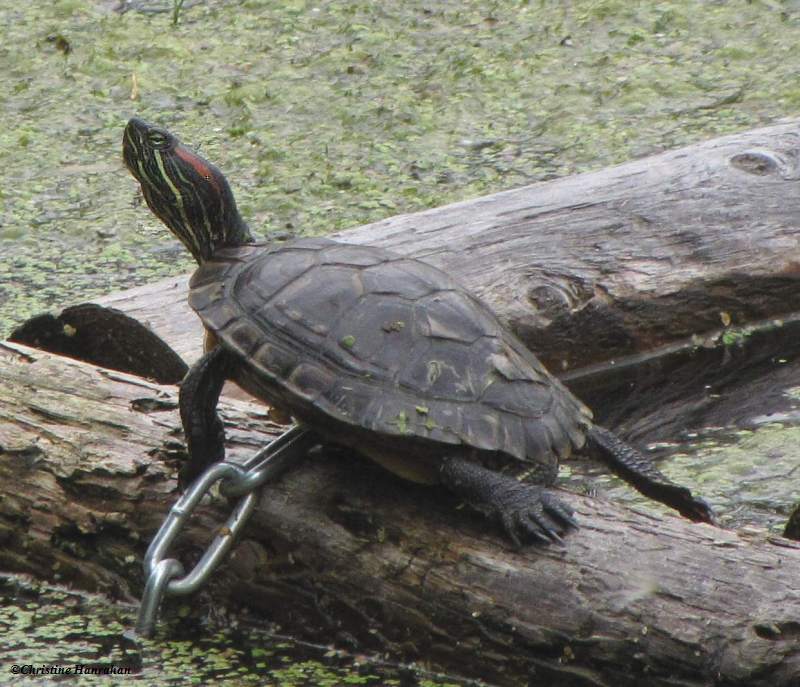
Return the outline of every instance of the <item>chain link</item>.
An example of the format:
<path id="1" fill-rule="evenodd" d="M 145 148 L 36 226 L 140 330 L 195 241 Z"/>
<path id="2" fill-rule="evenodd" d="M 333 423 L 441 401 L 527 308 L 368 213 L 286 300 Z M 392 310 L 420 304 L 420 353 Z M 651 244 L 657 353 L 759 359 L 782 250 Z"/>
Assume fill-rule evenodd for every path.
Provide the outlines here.
<path id="1" fill-rule="evenodd" d="M 148 548 L 144 561 L 144 570 L 147 581 L 140 606 L 135 632 L 142 637 L 152 636 L 162 598 L 166 595 L 186 595 L 194 592 L 205 583 L 213 571 L 228 553 L 255 508 L 259 495 L 258 491 L 268 480 L 276 478 L 318 443 L 320 439 L 311 431 L 301 426 L 294 426 L 254 455 L 251 459 L 240 465 L 224 461 L 211 465 L 187 490 L 173 506 Z M 239 499 L 227 520 L 192 570 L 187 573 L 178 559 L 168 557 L 170 549 L 202 499 L 220 481 L 219 492 L 226 497 Z"/>

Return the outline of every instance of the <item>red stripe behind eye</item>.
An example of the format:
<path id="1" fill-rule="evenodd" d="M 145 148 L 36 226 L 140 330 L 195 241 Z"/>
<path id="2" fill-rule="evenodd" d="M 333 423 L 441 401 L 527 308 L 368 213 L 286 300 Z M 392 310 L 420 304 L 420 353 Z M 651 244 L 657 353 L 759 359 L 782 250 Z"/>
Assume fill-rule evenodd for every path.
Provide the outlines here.
<path id="1" fill-rule="evenodd" d="M 187 149 L 181 146 L 175 147 L 175 152 L 181 159 L 189 164 L 202 177 L 211 182 L 218 194 L 221 192 L 215 176 L 204 160 Z"/>

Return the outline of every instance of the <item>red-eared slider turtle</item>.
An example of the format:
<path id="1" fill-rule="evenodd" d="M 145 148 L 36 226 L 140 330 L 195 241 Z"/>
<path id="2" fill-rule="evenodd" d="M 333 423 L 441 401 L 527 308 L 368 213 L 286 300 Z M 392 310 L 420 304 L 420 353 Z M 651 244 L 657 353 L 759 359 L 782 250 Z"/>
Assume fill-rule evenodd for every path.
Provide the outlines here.
<path id="1" fill-rule="evenodd" d="M 190 251 L 200 265 L 191 280 L 189 301 L 207 329 L 206 353 L 191 369 L 181 387 L 180 410 L 189 448 L 191 474 L 224 457 L 224 433 L 215 409 L 224 379 L 232 379 L 253 395 L 291 414 L 300 425 L 326 442 L 356 450 L 406 479 L 444 486 L 476 508 L 498 519 L 512 540 L 557 540 L 574 522 L 571 509 L 546 489 L 556 477 L 558 460 L 589 442 L 616 471 L 642 491 L 696 520 L 711 521 L 711 509 L 687 490 L 667 480 L 644 456 L 592 422 L 590 411 L 556 380 L 515 336 L 503 327 L 489 308 L 444 272 L 425 263 L 372 246 L 346 244 L 322 238 L 301 239 L 274 246 L 255 244 L 221 172 L 164 130 L 133 118 L 124 130 L 124 162 L 140 184 L 149 207 Z"/>

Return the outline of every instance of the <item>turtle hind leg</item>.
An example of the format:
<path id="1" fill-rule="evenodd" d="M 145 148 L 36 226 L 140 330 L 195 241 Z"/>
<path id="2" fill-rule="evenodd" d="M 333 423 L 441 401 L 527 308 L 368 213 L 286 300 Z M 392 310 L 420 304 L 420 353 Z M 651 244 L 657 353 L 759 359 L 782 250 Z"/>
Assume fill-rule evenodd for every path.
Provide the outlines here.
<path id="1" fill-rule="evenodd" d="M 224 441 L 225 437 L 223 424 L 216 410 L 223 385 L 229 374 L 231 364 L 228 356 L 221 346 L 217 346 L 203 355 L 191 368 L 181 384 L 179 396 L 180 414 L 189 453 L 189 461 L 182 467 L 179 477 L 179 485 L 184 489 L 211 464 L 223 460 L 225 456 Z"/>
<path id="2" fill-rule="evenodd" d="M 673 482 L 656 467 L 650 458 L 623 441 L 609 430 L 595 425 L 589 431 L 587 435 L 589 447 L 593 454 L 607 464 L 612 471 L 644 495 L 673 508 L 690 520 L 713 523 L 715 519 L 713 511 L 708 503 L 702 499 L 693 495 L 689 489 Z"/>
<path id="3" fill-rule="evenodd" d="M 499 520 L 512 542 L 519 548 L 525 540 L 541 543 L 562 542 L 561 536 L 571 527 L 578 527 L 573 517 L 573 510 L 542 486 L 518 481 L 511 477 L 488 469 L 472 461 L 450 456 L 442 461 L 440 476 L 442 484 L 477 510 Z"/>

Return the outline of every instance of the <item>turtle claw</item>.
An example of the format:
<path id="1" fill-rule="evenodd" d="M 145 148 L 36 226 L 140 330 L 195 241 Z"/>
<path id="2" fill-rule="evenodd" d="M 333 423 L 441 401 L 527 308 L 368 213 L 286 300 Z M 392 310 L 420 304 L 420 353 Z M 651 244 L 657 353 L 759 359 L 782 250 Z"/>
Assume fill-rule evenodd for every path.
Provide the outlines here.
<path id="1" fill-rule="evenodd" d="M 507 535 L 516 548 L 521 548 L 525 543 L 550 544 L 563 544 L 563 536 L 569 529 L 579 527 L 573 516 L 573 510 L 540 485 L 519 481 L 506 475 L 493 472 L 482 466 L 460 458 L 452 457 L 444 460 L 439 472 L 443 483 L 476 509 L 499 520 Z"/>
<path id="2" fill-rule="evenodd" d="M 552 527 L 547 527 L 543 525 L 541 521 L 535 523 L 544 533 L 548 539 L 548 543 L 558 544 L 559 545 L 564 546 L 564 541 L 557 531 Z"/>
<path id="3" fill-rule="evenodd" d="M 556 497 L 548 492 L 542 492 L 541 500 L 545 511 L 555 516 L 558 520 L 575 529 L 579 529 L 579 525 L 573 516 L 574 510 Z"/>
<path id="4" fill-rule="evenodd" d="M 499 513 L 501 522 L 507 534 L 517 548 L 521 548 L 523 539 L 536 544 L 556 544 L 564 547 L 563 535 L 571 528 L 577 528 L 577 523 L 572 516 L 573 511 L 554 496 L 539 488 L 526 485 L 518 485 L 520 490 L 514 489 L 502 505 Z"/>
<path id="5" fill-rule="evenodd" d="M 521 528 L 528 534 L 531 539 L 544 544 L 555 543 L 563 541 L 557 532 L 557 524 L 543 513 L 522 512 L 518 514 L 517 520 Z"/>
<path id="6" fill-rule="evenodd" d="M 503 513 L 500 517 L 501 523 L 506 534 L 510 538 L 515 549 L 522 549 L 522 542 L 517 534 L 517 527 L 515 524 L 514 519 L 509 513 Z"/>

